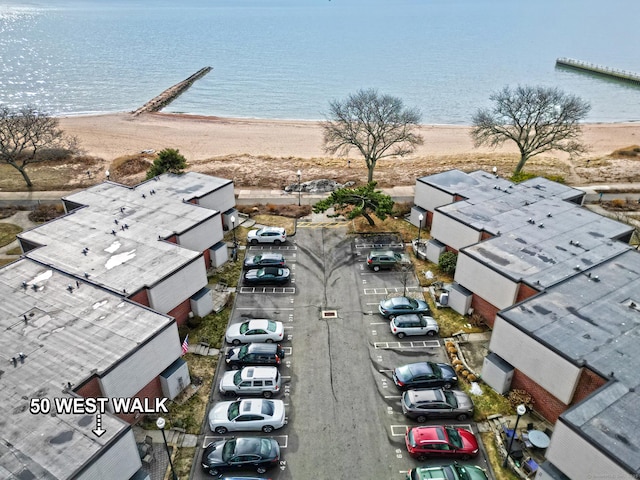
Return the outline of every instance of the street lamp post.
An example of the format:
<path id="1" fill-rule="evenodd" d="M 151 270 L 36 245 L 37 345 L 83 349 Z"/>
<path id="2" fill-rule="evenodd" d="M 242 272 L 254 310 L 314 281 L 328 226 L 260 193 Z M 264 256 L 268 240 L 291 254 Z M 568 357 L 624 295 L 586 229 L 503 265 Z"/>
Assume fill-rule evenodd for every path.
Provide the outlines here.
<path id="1" fill-rule="evenodd" d="M 232 223 L 233 241 L 233 244 L 235 248 L 237 245 L 236 235 L 235 228 L 235 223 L 236 219 L 235 216 L 231 215 L 230 219 Z"/>
<path id="2" fill-rule="evenodd" d="M 417 245 L 419 249 L 421 233 L 422 223 L 424 219 L 424 216 L 421 212 L 419 215 L 419 233 L 417 241 Z"/>
<path id="3" fill-rule="evenodd" d="M 302 173 L 300 169 L 299 168 L 297 172 L 298 184 L 298 205 L 301 206 L 301 175 Z"/>
<path id="4" fill-rule="evenodd" d="M 521 417 L 525 414 L 527 410 L 525 404 L 519 404 L 516 408 L 517 417 L 513 432 L 510 438 L 505 459 L 502 465 L 504 469 L 507 465 L 514 439 L 516 434 L 519 421 Z"/>
<path id="5" fill-rule="evenodd" d="M 158 417 L 156 423 L 157 427 L 161 430 L 164 443 L 165 447 L 167 453 L 172 474 L 172 480 L 179 480 L 175 472 L 171 458 L 171 454 L 168 446 L 165 434 L 164 429 L 166 423 L 164 418 Z"/>

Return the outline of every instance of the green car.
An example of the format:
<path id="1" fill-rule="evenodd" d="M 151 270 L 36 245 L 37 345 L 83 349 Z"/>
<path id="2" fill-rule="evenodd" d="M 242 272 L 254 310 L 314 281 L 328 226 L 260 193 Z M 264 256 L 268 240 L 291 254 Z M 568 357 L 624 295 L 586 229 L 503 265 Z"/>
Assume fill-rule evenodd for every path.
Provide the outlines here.
<path id="1" fill-rule="evenodd" d="M 409 470 L 406 480 L 442 479 L 453 480 L 489 480 L 484 470 L 476 466 L 466 466 L 455 464 L 450 465 L 422 467 L 419 467 Z"/>

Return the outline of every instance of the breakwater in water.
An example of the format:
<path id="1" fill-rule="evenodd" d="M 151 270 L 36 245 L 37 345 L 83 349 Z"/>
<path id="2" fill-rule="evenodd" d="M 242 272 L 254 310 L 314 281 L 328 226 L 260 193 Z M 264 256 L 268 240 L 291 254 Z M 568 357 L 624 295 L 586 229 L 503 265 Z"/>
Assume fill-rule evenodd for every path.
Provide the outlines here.
<path id="1" fill-rule="evenodd" d="M 640 74 L 622 70 L 614 69 L 607 67 L 568 58 L 561 57 L 556 60 L 556 66 L 565 67 L 580 70 L 586 72 L 632 83 L 640 85 Z"/>
<path id="2" fill-rule="evenodd" d="M 133 112 L 133 115 L 136 116 L 145 113 L 157 112 L 170 103 L 177 97 L 186 90 L 197 80 L 201 78 L 212 70 L 212 67 L 206 66 L 184 80 L 168 88 L 159 95 L 155 97 Z"/>

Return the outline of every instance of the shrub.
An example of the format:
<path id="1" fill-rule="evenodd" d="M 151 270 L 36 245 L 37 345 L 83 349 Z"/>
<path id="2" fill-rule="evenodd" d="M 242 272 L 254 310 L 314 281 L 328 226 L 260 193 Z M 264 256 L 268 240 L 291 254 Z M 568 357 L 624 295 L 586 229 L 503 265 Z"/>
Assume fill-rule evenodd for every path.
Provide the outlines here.
<path id="1" fill-rule="evenodd" d="M 187 166 L 187 162 L 184 156 L 178 152 L 180 150 L 169 148 L 159 151 L 157 157 L 147 172 L 146 178 L 150 179 L 161 174 L 166 173 L 181 174 Z"/>
<path id="2" fill-rule="evenodd" d="M 442 272 L 449 275 L 453 275 L 455 271 L 457 260 L 457 254 L 453 252 L 444 252 L 439 258 L 438 266 Z"/>
<path id="3" fill-rule="evenodd" d="M 468 382 L 473 382 L 477 381 L 477 376 L 472 373 L 470 373 L 466 378 Z"/>
<path id="4" fill-rule="evenodd" d="M 535 402 L 532 396 L 527 391 L 520 389 L 514 389 L 509 392 L 508 397 L 509 403 L 515 408 L 517 405 L 524 404 L 530 411 L 533 407 Z"/>
<path id="5" fill-rule="evenodd" d="M 65 213 L 64 208 L 62 204 L 38 204 L 35 208 L 28 216 L 29 220 L 33 222 L 40 223 L 46 222 L 63 215 Z"/>

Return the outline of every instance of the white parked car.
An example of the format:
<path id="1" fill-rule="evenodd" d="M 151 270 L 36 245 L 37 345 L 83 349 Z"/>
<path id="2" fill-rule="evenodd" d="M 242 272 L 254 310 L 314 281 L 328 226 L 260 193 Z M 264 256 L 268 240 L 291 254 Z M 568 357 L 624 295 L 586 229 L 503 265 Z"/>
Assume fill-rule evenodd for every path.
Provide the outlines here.
<path id="1" fill-rule="evenodd" d="M 262 366 L 260 367 L 245 367 L 237 371 L 228 371 L 223 373 L 219 386 L 219 391 L 224 395 L 261 395 L 267 399 L 277 394 L 281 391 L 281 377 L 277 368 L 269 366 Z"/>
<path id="2" fill-rule="evenodd" d="M 421 335 L 434 336 L 439 332 L 439 327 L 437 323 L 432 317 L 419 314 L 404 314 L 393 317 L 389 324 L 391 333 L 400 338 L 407 336 Z"/>
<path id="3" fill-rule="evenodd" d="M 249 231 L 247 235 L 247 243 L 253 244 L 264 243 L 271 243 L 278 245 L 286 241 L 286 232 L 284 228 L 278 227 L 264 227 L 260 229 Z"/>
<path id="4" fill-rule="evenodd" d="M 261 431 L 268 433 L 285 426 L 285 409 L 283 400 L 251 399 L 243 399 L 236 401 L 227 401 L 216 404 L 210 411 L 208 417 L 210 429 L 217 434 L 224 434 L 230 431 Z"/>
<path id="5" fill-rule="evenodd" d="M 227 342 L 237 346 L 243 343 L 264 343 L 279 342 L 283 340 L 284 334 L 284 330 L 282 322 L 265 319 L 253 319 L 240 323 L 236 323 L 229 326 L 226 333 L 225 338 Z"/>

